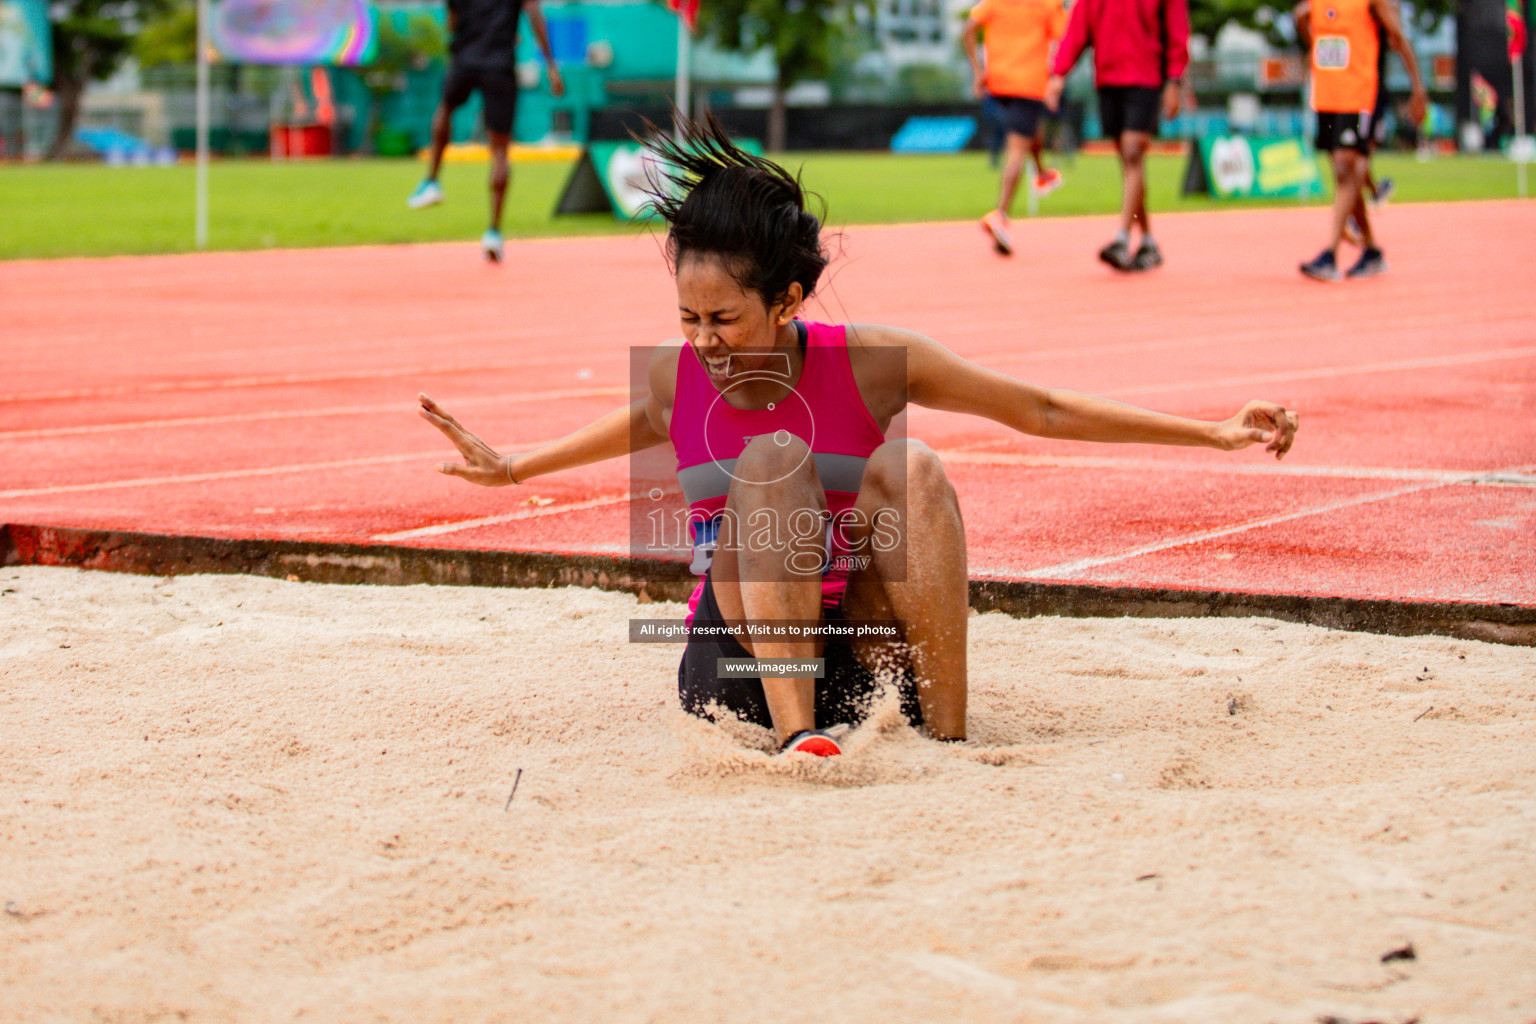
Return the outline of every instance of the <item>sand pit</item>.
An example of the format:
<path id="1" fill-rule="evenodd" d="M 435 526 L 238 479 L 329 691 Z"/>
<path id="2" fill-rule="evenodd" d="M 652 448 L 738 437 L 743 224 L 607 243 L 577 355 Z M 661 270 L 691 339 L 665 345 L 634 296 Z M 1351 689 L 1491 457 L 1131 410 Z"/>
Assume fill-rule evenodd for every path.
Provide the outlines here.
<path id="1" fill-rule="evenodd" d="M 146 578 L 23 566 L 0 571 L 0 1018 L 21 1021 L 776 1021 L 1309 1022 L 1318 1019 L 1531 1024 L 1536 1006 L 1536 651 L 1470 642 L 1348 634 L 1260 620 L 973 620 L 972 743 L 954 748 L 923 741 L 883 708 L 841 761 L 779 760 L 675 709 L 675 646 L 624 643 L 628 618 L 679 616 L 682 609 L 599 592 L 325 586 L 240 577 Z"/>

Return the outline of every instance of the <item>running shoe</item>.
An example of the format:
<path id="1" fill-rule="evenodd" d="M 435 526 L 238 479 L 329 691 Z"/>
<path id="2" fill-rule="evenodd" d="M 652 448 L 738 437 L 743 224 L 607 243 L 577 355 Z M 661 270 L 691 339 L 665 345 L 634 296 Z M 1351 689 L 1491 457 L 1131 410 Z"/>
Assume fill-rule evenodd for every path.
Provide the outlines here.
<path id="1" fill-rule="evenodd" d="M 489 228 L 483 235 L 481 241 L 481 249 L 485 259 L 490 262 L 501 263 L 503 256 L 503 238 L 499 231 Z"/>
<path id="2" fill-rule="evenodd" d="M 1386 204 L 1395 189 L 1395 184 L 1393 179 L 1389 178 L 1384 178 L 1378 182 L 1372 204 L 1374 206 L 1381 206 Z"/>
<path id="3" fill-rule="evenodd" d="M 1335 254 L 1329 250 L 1325 250 L 1311 261 L 1300 265 L 1299 269 L 1301 273 L 1315 280 L 1332 282 L 1340 280 Z"/>
<path id="4" fill-rule="evenodd" d="M 1008 256 L 1012 254 L 1012 245 L 1006 220 L 999 210 L 992 210 L 980 221 L 982 229 L 988 233 L 992 239 L 995 251 L 1001 255 Z"/>
<path id="5" fill-rule="evenodd" d="M 1164 261 L 1163 254 L 1154 242 L 1143 241 L 1132 260 L 1133 268 L 1139 271 L 1145 271 L 1161 266 Z"/>
<path id="6" fill-rule="evenodd" d="M 443 202 L 444 196 L 441 188 L 435 180 L 428 179 L 421 182 L 408 199 L 408 207 L 418 209 L 437 204 Z"/>
<path id="7" fill-rule="evenodd" d="M 1098 256 L 1100 260 L 1117 270 L 1125 272 L 1135 270 L 1135 257 L 1130 253 L 1127 243 L 1117 240 L 1099 250 Z"/>
<path id="8" fill-rule="evenodd" d="M 1381 249 L 1374 247 L 1364 249 L 1356 263 L 1347 271 L 1345 276 L 1350 279 L 1356 279 L 1373 277 L 1385 272 L 1388 268 Z"/>
<path id="9" fill-rule="evenodd" d="M 1035 180 L 1035 190 L 1037 195 L 1044 196 L 1053 192 L 1063 184 L 1063 178 L 1061 172 L 1054 168 L 1048 168 L 1041 172 Z"/>
<path id="10" fill-rule="evenodd" d="M 780 749 L 780 754 L 805 753 L 821 757 L 841 755 L 843 752 L 840 744 L 831 731 L 815 730 L 803 730 L 793 735 Z"/>

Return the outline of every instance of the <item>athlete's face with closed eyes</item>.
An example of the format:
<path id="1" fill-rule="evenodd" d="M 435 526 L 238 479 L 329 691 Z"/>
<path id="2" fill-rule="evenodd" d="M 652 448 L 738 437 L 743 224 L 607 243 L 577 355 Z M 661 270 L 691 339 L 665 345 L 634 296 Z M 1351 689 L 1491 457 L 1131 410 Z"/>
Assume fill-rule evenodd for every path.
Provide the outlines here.
<path id="1" fill-rule="evenodd" d="M 782 357 L 775 358 L 770 353 L 797 344 L 797 331 L 790 322 L 801 304 L 802 292 L 800 284 L 792 283 L 783 298 L 771 303 L 754 290 L 744 288 L 730 272 L 724 260 L 714 253 L 689 253 L 678 261 L 676 279 L 680 318 L 684 338 L 717 388 L 725 385 L 732 377 L 770 366 L 783 367 Z"/>

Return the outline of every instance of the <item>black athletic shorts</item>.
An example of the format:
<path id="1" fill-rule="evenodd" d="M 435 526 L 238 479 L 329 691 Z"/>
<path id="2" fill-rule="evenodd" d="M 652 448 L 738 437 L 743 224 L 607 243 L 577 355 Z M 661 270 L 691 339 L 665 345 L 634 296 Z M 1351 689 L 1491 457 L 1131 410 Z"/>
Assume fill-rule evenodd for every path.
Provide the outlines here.
<path id="1" fill-rule="evenodd" d="M 772 730 L 772 721 L 760 677 L 721 677 L 717 669 L 717 658 L 751 658 L 751 654 L 732 636 L 702 638 L 689 637 L 678 672 L 679 697 L 684 710 L 700 718 L 715 719 L 710 705 L 717 705 L 724 713 Z M 850 645 L 845 641 L 827 640 L 823 652 L 825 676 L 815 682 L 815 720 L 818 728 L 857 723 L 867 716 L 871 703 L 881 689 L 873 673 L 859 664 Z M 708 576 L 692 621 L 697 626 L 725 624 Z M 914 726 L 921 726 L 923 721 L 910 668 L 899 685 L 903 713 Z M 841 607 L 825 612 L 827 622 L 843 619 Z"/>
<path id="2" fill-rule="evenodd" d="M 999 120 L 1007 132 L 1033 138 L 1036 134 L 1041 121 L 1048 113 L 1042 100 L 1025 97 L 997 95 L 991 97 L 994 102 Z"/>
<path id="3" fill-rule="evenodd" d="M 515 68 L 492 68 L 454 63 L 450 66 L 445 80 L 442 97 L 444 104 L 452 111 L 463 105 L 474 91 L 479 91 L 482 97 L 484 124 L 487 132 L 511 136 L 513 127 L 518 90 Z"/>
<path id="4" fill-rule="evenodd" d="M 1315 143 L 1317 150 L 1330 152 L 1337 149 L 1350 149 L 1369 156 L 1372 145 L 1373 118 L 1370 112 L 1352 113 L 1332 113 L 1318 111 L 1317 116 L 1317 127 Z"/>
<path id="5" fill-rule="evenodd" d="M 1130 131 L 1156 134 L 1161 94 L 1160 88 L 1145 86 L 1105 86 L 1098 89 L 1101 121 L 1105 138 L 1116 141 L 1123 132 Z"/>

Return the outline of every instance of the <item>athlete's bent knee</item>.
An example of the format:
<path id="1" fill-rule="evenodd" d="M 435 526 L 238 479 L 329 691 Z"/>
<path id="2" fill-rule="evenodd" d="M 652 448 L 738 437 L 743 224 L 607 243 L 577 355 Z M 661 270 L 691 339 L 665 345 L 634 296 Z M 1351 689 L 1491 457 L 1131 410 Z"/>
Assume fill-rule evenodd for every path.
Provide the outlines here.
<path id="1" fill-rule="evenodd" d="M 771 434 L 759 435 L 748 442 L 737 462 L 733 476 L 744 482 L 767 483 L 779 481 L 799 473 L 808 473 L 813 467 L 809 445 L 800 437 L 786 430 L 780 430 Z"/>

